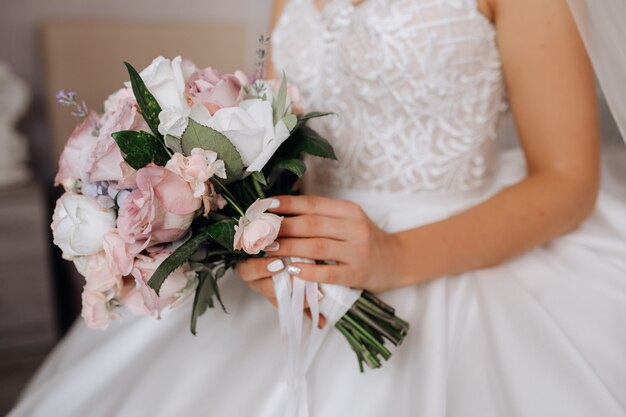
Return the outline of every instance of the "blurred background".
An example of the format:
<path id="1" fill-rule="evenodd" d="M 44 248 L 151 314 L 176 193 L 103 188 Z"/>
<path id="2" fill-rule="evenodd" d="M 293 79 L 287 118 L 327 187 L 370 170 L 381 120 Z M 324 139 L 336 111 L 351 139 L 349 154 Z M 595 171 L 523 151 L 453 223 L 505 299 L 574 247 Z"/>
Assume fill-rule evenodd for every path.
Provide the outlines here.
<path id="1" fill-rule="evenodd" d="M 74 91 L 92 107 L 100 111 L 104 99 L 128 78 L 122 62 L 128 61 L 141 70 L 160 54 L 170 58 L 180 54 L 194 61 L 200 66 L 215 66 L 219 71 L 253 70 L 258 37 L 268 32 L 272 0 L 176 0 L 118 0 L 96 1 L 74 0 L 0 0 L 0 289 L 0 416 L 8 411 L 26 382 L 78 314 L 80 306 L 79 293 L 81 282 L 70 263 L 62 261 L 59 253 L 52 245 L 49 226 L 52 207 L 61 190 L 52 188 L 58 157 L 77 120 L 69 115 L 69 110 L 55 105 L 54 96 L 59 89 Z"/>
<path id="2" fill-rule="evenodd" d="M 59 154 L 76 121 L 67 110 L 54 104 L 54 96 L 58 90 L 74 91 L 92 107 L 100 109 L 102 101 L 128 78 L 121 61 L 129 61 L 138 69 L 144 68 L 156 56 L 184 56 L 203 66 L 211 65 L 224 72 L 239 69 L 251 71 L 256 58 L 257 40 L 260 34 L 267 34 L 272 0 L 177 0 L 111 0 L 103 1 L 67 0 L 0 0 L 0 289 L 0 416 L 6 413 L 31 375 L 71 324 L 80 309 L 79 293 L 81 282 L 72 265 L 61 260 L 60 254 L 52 245 L 49 226 L 52 209 L 60 191 L 51 187 Z M 608 144 L 616 144 L 620 137 L 606 108 L 602 103 L 603 140 Z M 508 119 L 503 134 L 503 146 L 512 146 L 516 142 L 513 123 Z"/>

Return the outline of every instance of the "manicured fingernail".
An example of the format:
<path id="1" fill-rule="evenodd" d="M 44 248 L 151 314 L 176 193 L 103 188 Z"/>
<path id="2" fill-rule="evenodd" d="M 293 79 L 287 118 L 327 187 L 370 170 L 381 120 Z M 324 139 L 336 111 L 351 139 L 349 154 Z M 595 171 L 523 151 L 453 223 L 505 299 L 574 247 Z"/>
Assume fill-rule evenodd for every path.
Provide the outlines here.
<path id="1" fill-rule="evenodd" d="M 298 267 L 293 265 L 289 265 L 287 268 L 287 272 L 291 275 L 300 275 L 302 271 L 301 268 Z"/>
<path id="2" fill-rule="evenodd" d="M 264 249 L 265 252 L 273 252 L 278 251 L 279 247 L 280 247 L 279 242 L 275 242 L 271 244 Z"/>
<path id="3" fill-rule="evenodd" d="M 284 269 L 285 266 L 282 260 L 278 259 L 277 259 L 268 264 L 267 269 L 270 272 L 277 272 L 283 269 Z"/>
<path id="4" fill-rule="evenodd" d="M 280 205 L 280 201 L 276 199 L 270 198 L 270 204 L 269 208 L 271 209 L 278 208 Z"/>
<path id="5" fill-rule="evenodd" d="M 324 295 L 318 288 L 317 293 L 318 297 L 318 301 L 322 300 L 324 297 Z"/>

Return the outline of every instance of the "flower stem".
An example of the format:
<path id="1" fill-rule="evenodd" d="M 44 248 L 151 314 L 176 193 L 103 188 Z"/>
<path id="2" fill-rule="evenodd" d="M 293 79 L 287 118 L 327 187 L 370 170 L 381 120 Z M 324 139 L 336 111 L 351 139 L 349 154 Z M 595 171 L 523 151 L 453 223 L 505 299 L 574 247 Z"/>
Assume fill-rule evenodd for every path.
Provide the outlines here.
<path id="1" fill-rule="evenodd" d="M 219 185 L 224 197 L 227 201 L 228 203 L 232 205 L 235 210 L 243 217 L 245 215 L 243 211 L 240 206 L 236 203 L 236 199 L 233 195 L 220 180 L 214 177 L 212 180 L 214 181 Z"/>
<path id="2" fill-rule="evenodd" d="M 259 197 L 259 198 L 264 199 L 266 198 L 265 194 L 262 189 L 261 186 L 261 184 L 253 177 L 252 179 L 253 185 Z"/>
<path id="3" fill-rule="evenodd" d="M 349 344 L 356 355 L 360 371 L 363 372 L 363 362 L 371 369 L 382 367 L 381 359 L 388 360 L 392 354 L 385 346 L 386 340 L 397 346 L 401 344 L 408 331 L 409 324 L 395 315 L 395 310 L 367 291 L 364 291 L 359 299 L 355 302 L 347 313 L 334 325 L 346 338 Z"/>

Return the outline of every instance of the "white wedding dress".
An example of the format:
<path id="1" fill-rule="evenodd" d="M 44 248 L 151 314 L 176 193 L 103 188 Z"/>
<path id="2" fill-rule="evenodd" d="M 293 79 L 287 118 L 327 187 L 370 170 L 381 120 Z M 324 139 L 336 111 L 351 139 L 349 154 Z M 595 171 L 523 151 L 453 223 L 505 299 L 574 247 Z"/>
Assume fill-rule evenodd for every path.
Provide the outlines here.
<path id="1" fill-rule="evenodd" d="M 596 416 L 626 416 L 626 169 L 622 154 L 621 174 L 605 164 L 602 188 L 595 213 L 575 230 L 504 264 L 381 294 L 411 325 L 410 333 L 383 368 L 359 374 L 355 356 L 341 334 L 332 328 L 307 373 L 310 417 L 365 416 L 421 417 Z M 498 147 L 498 125 L 508 106 L 493 25 L 477 11 L 475 0 L 368 0 L 356 8 L 346 0 L 332 0 L 322 14 L 315 9 L 312 0 L 290 0 L 273 35 L 274 61 L 302 91 L 309 108 L 336 112 L 338 116 L 316 120 L 315 127 L 335 145 L 340 162 L 312 161 L 313 192 L 356 201 L 387 231 L 397 231 L 438 220 L 468 208 L 524 177 L 523 158 L 519 152 L 502 153 Z M 199 320 L 197 338 L 189 333 L 190 303 L 164 315 L 162 320 L 127 315 L 104 333 L 87 329 L 80 319 L 57 347 L 26 390 L 10 417 L 173 417 L 281 417 L 285 390 L 281 383 L 285 354 L 276 310 L 233 275 L 220 282 L 229 315 L 215 308 Z"/>

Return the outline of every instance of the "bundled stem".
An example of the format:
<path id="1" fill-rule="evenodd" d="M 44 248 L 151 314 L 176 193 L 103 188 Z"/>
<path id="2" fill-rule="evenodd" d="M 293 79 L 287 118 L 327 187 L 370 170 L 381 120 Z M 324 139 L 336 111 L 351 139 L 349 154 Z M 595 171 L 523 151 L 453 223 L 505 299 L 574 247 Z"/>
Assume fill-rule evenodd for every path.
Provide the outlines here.
<path id="1" fill-rule="evenodd" d="M 363 363 L 372 369 L 382 367 L 381 358 L 386 361 L 391 357 L 391 353 L 385 346 L 386 340 L 396 346 L 401 344 L 409 330 L 409 323 L 396 316 L 395 309 L 385 303 L 370 292 L 364 291 L 361 296 L 344 316 L 334 325 L 346 338 L 351 347 L 356 354 L 360 371 L 364 371 Z"/>

